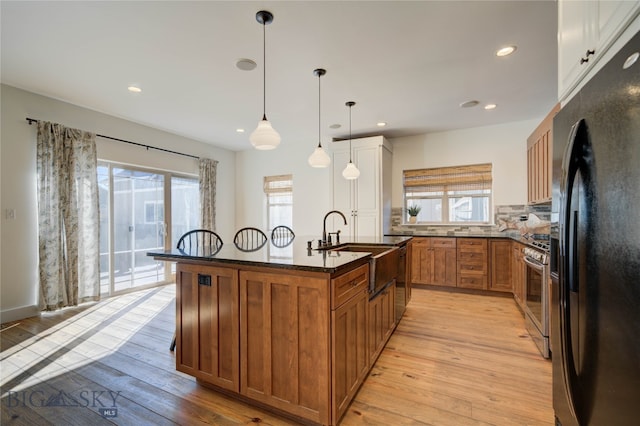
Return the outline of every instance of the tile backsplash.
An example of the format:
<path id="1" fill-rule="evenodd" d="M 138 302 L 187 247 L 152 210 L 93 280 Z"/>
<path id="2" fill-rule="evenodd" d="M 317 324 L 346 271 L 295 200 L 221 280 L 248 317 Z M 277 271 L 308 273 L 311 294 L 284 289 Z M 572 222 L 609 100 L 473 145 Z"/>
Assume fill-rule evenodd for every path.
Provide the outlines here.
<path id="1" fill-rule="evenodd" d="M 489 234 L 498 232 L 501 224 L 512 225 L 521 221 L 522 216 L 526 219 L 532 213 L 544 222 L 549 222 L 551 213 L 551 203 L 538 205 L 508 205 L 496 206 L 494 210 L 494 225 L 431 225 L 409 224 L 403 222 L 404 217 L 403 208 L 392 208 L 391 215 L 391 228 L 392 232 L 401 233 L 423 232 L 432 233 L 456 233 L 467 232 L 476 234 L 479 233 L 485 233 Z"/>

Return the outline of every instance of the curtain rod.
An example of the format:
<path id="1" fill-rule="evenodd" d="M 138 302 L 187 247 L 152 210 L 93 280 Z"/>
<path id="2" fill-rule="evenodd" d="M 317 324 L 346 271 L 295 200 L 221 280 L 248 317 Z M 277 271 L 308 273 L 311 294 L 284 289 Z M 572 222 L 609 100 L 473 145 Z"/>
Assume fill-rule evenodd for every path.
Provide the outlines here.
<path id="1" fill-rule="evenodd" d="M 199 157 L 193 155 L 156 147 L 135 142 L 117 138 L 100 134 L 96 134 L 97 137 L 99 137 L 112 140 L 126 143 L 146 148 L 147 150 L 152 149 L 169 153 L 188 157 L 196 159 L 199 159 Z M 29 118 L 27 117 L 26 119 L 29 125 L 33 124 L 35 122 L 37 123 L 41 120 Z"/>

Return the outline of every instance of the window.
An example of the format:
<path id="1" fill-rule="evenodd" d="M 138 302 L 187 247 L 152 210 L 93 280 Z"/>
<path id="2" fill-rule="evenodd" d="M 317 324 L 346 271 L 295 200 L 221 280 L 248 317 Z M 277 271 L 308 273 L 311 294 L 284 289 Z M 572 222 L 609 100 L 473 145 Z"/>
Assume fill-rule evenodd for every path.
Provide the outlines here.
<path id="1" fill-rule="evenodd" d="M 198 178 L 179 176 L 168 172 L 127 166 L 104 162 L 98 162 L 98 175 L 100 215 L 100 261 L 101 295 L 116 294 L 139 288 L 154 286 L 170 281 L 173 270 L 170 262 L 159 262 L 145 254 L 151 250 L 162 250 L 175 246 L 177 239 L 187 230 L 198 227 L 199 213 L 199 201 Z"/>
<path id="2" fill-rule="evenodd" d="M 264 177 L 264 191 L 266 195 L 267 219 L 267 224 L 269 233 L 275 227 L 279 225 L 285 225 L 293 228 L 293 202 L 292 175 L 280 175 L 276 176 L 268 176 Z"/>
<path id="3" fill-rule="evenodd" d="M 414 205 L 422 207 L 416 219 L 418 223 L 445 224 L 490 224 L 492 184 L 492 164 L 486 164 L 476 165 L 410 170 L 403 171 L 404 202 L 405 209 Z"/>
<path id="4" fill-rule="evenodd" d="M 145 201 L 144 206 L 145 224 L 154 224 L 158 222 L 164 222 L 164 203 L 161 201 Z"/>

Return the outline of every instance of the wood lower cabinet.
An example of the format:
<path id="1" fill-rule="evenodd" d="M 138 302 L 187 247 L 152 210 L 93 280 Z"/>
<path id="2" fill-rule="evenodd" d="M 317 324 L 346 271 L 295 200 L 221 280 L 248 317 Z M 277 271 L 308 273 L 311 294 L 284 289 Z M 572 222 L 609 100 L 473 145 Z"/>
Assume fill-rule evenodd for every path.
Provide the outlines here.
<path id="1" fill-rule="evenodd" d="M 433 259 L 432 271 L 433 270 L 432 284 L 437 285 L 455 287 L 457 284 L 457 267 L 456 238 L 446 238 L 432 237 Z"/>
<path id="2" fill-rule="evenodd" d="M 332 361 L 332 404 L 334 408 L 332 414 L 332 424 L 337 423 L 347 409 L 351 401 L 368 373 L 370 365 L 369 361 L 367 343 L 368 293 L 368 268 L 362 267 L 334 281 L 332 287 L 339 296 L 350 293 L 351 297 L 337 306 L 332 311 L 332 347 L 331 351 Z M 349 290 L 345 292 L 344 287 L 348 286 Z M 338 300 L 342 300 L 341 296 L 336 298 Z"/>
<path id="3" fill-rule="evenodd" d="M 495 240 L 491 239 L 489 243 L 490 271 L 489 290 L 505 292 L 513 292 L 512 279 L 512 241 L 508 240 Z"/>
<path id="4" fill-rule="evenodd" d="M 488 289 L 488 243 L 486 238 L 459 238 L 457 242 L 457 263 L 458 267 L 457 276 L 457 287 L 485 290 Z"/>
<path id="5" fill-rule="evenodd" d="M 411 283 L 438 285 L 455 287 L 457 282 L 456 278 L 457 274 L 456 259 L 456 238 L 428 237 L 419 237 L 414 239 L 412 246 L 411 263 Z"/>
<path id="6" fill-rule="evenodd" d="M 395 279 L 392 284 L 379 293 L 376 297 L 369 301 L 369 313 L 368 324 L 369 328 L 368 341 L 370 365 L 374 364 L 392 333 L 395 328 Z"/>
<path id="7" fill-rule="evenodd" d="M 183 372 L 228 390 L 239 392 L 239 327 L 237 319 L 239 314 L 238 281 L 238 269 L 185 264 L 178 263 L 176 271 L 177 292 L 176 297 L 176 370 Z"/>
<path id="8" fill-rule="evenodd" d="M 412 240 L 411 271 L 411 279 L 412 283 L 423 284 L 431 284 L 433 280 L 433 250 L 431 244 L 431 238 L 417 237 Z"/>
<path id="9" fill-rule="evenodd" d="M 524 261 L 524 256 L 522 251 L 523 245 L 513 241 L 512 250 L 513 255 L 512 258 L 512 269 L 513 291 L 514 299 L 523 310 L 525 309 L 526 297 L 526 289 L 525 285 L 526 275 L 526 265 Z"/>
<path id="10" fill-rule="evenodd" d="M 330 302 L 326 279 L 272 272 L 240 271 L 239 277 L 240 297 L 240 393 L 252 399 L 301 417 L 325 424 L 330 420 L 331 377 L 330 358 Z"/>

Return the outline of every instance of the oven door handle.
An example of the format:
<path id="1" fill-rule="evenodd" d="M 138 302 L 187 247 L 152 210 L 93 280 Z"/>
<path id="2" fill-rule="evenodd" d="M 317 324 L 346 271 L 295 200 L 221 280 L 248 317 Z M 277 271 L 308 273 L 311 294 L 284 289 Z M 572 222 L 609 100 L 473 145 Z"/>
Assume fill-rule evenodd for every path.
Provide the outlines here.
<path id="1" fill-rule="evenodd" d="M 541 273 L 545 272 L 544 271 L 544 265 L 534 262 L 533 262 L 526 257 L 526 256 L 523 258 L 525 263 L 532 268 Z"/>

